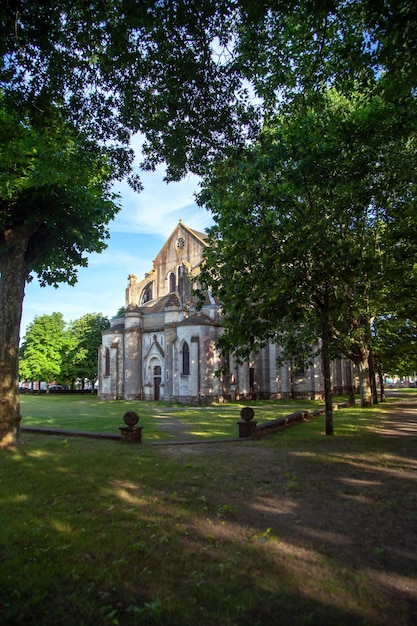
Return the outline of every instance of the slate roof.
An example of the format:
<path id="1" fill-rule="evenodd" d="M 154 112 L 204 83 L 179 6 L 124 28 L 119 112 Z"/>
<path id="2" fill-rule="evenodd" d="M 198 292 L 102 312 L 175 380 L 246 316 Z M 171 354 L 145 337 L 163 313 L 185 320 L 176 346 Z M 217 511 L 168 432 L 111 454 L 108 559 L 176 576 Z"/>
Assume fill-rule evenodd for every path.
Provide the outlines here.
<path id="1" fill-rule="evenodd" d="M 178 326 L 189 326 L 193 325 L 193 326 L 197 325 L 202 326 L 200 325 L 220 326 L 221 323 L 212 319 L 206 315 L 200 312 L 196 312 L 198 313 L 193 314 L 188 317 L 184 318 L 181 322 L 178 323 Z"/>
<path id="2" fill-rule="evenodd" d="M 170 293 L 155 300 L 151 300 L 147 303 L 138 307 L 141 312 L 145 314 L 149 314 L 158 313 L 162 312 L 167 306 L 179 306 L 179 301 L 177 295 L 174 293 Z"/>

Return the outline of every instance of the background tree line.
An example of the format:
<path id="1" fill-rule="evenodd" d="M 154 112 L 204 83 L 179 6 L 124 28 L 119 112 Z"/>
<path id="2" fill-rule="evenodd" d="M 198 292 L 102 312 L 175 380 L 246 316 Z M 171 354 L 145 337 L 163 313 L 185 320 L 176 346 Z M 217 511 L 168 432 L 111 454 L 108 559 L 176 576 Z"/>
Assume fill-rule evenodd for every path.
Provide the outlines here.
<path id="1" fill-rule="evenodd" d="M 89 313 L 78 319 L 66 324 L 61 313 L 55 313 L 48 315 L 36 316 L 33 321 L 27 328 L 20 350 L 20 358 L 19 373 L 21 381 L 56 383 L 74 388 L 76 381 L 80 383 L 83 390 L 86 384 L 93 392 L 98 373 L 98 350 L 102 340 L 102 332 L 109 327 L 109 319 L 100 313 Z"/>

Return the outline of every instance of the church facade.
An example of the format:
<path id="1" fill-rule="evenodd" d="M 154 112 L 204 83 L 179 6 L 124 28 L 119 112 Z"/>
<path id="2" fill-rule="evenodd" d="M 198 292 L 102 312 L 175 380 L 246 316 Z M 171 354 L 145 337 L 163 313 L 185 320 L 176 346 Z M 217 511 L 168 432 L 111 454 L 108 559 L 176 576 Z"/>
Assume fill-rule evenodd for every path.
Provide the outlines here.
<path id="1" fill-rule="evenodd" d="M 242 365 L 236 364 L 231 356 L 226 364 L 216 349 L 216 342 L 222 332 L 222 307 L 208 292 L 201 310 L 196 311 L 196 300 L 192 293 L 198 277 L 206 237 L 203 233 L 193 230 L 180 221 L 154 260 L 152 268 L 141 281 L 133 274 L 129 275 L 125 301 L 125 312 L 123 316 L 113 318 L 109 329 L 104 332 L 99 353 L 98 395 L 100 399 L 149 400 L 179 401 L 186 403 L 206 403 L 239 399 L 303 397 L 317 399 L 324 397 L 323 381 L 319 358 L 307 367 L 295 369 L 290 362 L 278 366 L 279 346 L 271 344 L 262 349 L 249 361 Z M 351 363 L 338 358 L 331 366 L 334 393 L 344 393 L 354 382 Z M 225 366 L 227 375 L 216 376 L 216 371 Z"/>

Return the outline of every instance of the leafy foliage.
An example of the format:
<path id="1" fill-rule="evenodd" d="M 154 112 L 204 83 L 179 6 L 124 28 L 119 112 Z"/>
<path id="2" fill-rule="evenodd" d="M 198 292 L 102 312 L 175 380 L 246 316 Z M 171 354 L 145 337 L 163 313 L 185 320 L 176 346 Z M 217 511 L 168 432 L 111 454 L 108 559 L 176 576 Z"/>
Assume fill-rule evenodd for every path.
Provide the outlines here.
<path id="1" fill-rule="evenodd" d="M 77 267 L 88 265 L 86 253 L 103 251 L 108 236 L 107 225 L 117 211 L 116 197 L 110 187 L 114 174 L 107 150 L 91 140 L 65 119 L 60 107 L 51 107 L 38 113 L 28 109 L 25 116 L 11 105 L 11 101 L 0 93 L 0 257 L 0 392 L 5 401 L 0 408 L 0 445 L 15 441 L 20 416 L 17 389 L 19 332 L 25 284 L 36 273 L 41 284 L 76 283 Z M 41 371 L 31 370 L 31 376 L 40 375 L 48 380 L 55 377 L 58 360 L 54 357 L 40 365 Z"/>
<path id="2" fill-rule="evenodd" d="M 105 246 L 103 240 L 108 236 L 106 225 L 114 216 L 119 207 L 115 204 L 116 196 L 111 192 L 110 183 L 114 175 L 107 151 L 89 140 L 63 118 L 62 111 L 56 108 L 32 117 L 29 113 L 23 118 L 12 108 L 3 96 L 0 100 L 0 201 L 2 209 L 0 215 L 0 268 L 2 259 L 9 251 L 5 232 L 25 226 L 27 242 L 24 254 L 25 278 L 32 272 L 36 272 L 42 284 L 56 284 L 63 281 L 74 283 L 76 279 L 76 266 L 86 265 L 85 252 L 100 252 Z"/>
<path id="3" fill-rule="evenodd" d="M 218 143 L 219 135 L 228 136 L 243 109 L 235 104 L 245 96 L 235 97 L 240 83 L 237 72 L 212 54 L 214 42 L 219 42 L 222 49 L 231 35 L 229 29 L 233 27 L 234 3 L 227 0 L 216 3 L 204 0 L 196 6 L 190 2 L 158 3 L 148 0 L 139 4 L 130 0 L 94 0 L 88 3 L 60 0 L 52 8 L 30 0 L 24 0 L 17 3 L 9 3 L 0 10 L 0 34 L 3 62 L 0 66 L 1 85 L 18 107 L 33 103 L 42 110 L 45 102 L 59 102 L 73 122 L 91 137 L 104 142 L 112 142 L 114 160 L 127 166 L 131 161 L 128 143 L 132 131 L 142 131 L 147 137 L 146 151 L 148 168 L 165 159 L 169 164 L 169 178 L 177 178 L 188 168 L 199 169 L 209 146 Z"/>
<path id="4" fill-rule="evenodd" d="M 330 355 L 343 353 L 365 368 L 371 345 L 371 320 L 386 310 L 395 291 L 398 277 L 409 270 L 411 259 L 403 266 L 398 266 L 398 257 L 412 251 L 414 263 L 416 250 L 412 243 L 414 225 L 406 235 L 402 218 L 403 212 L 414 215 L 416 151 L 414 142 L 416 103 L 412 97 L 401 111 L 378 95 L 353 93 L 348 97 L 333 89 L 321 93 L 304 94 L 283 107 L 280 114 L 270 118 L 258 138 L 244 150 L 231 150 L 228 160 L 219 160 L 211 175 L 206 177 L 199 201 L 211 210 L 216 224 L 210 231 L 201 280 L 224 303 L 226 331 L 219 345 L 226 352 L 238 346 L 237 355 L 245 358 L 262 343 L 273 339 L 284 347 L 283 357 L 303 355 L 316 338 L 328 335 Z M 404 229 L 402 239 L 393 240 L 392 229 Z"/>
<path id="5" fill-rule="evenodd" d="M 312 3 L 308 0 L 292 3 L 276 0 L 199 0 L 198 4 L 182 0 L 167 2 L 120 0 L 93 0 L 87 4 L 81 1 L 60 0 L 51 7 L 32 0 L 15 0 L 2 4 L 0 11 L 0 85 L 17 108 L 34 106 L 43 111 L 45 103 L 58 102 L 78 127 L 97 140 L 111 142 L 114 161 L 126 167 L 132 162 L 127 143 L 133 130 L 145 134 L 145 160 L 148 168 L 163 160 L 168 163 L 168 178 L 177 179 L 189 169 L 199 172 L 218 152 L 233 143 L 240 143 L 269 110 L 294 94 L 331 85 L 345 92 L 369 86 L 379 76 L 379 90 L 387 99 L 416 87 L 417 73 L 415 65 L 417 13 L 413 0 L 364 0 Z"/>
<path id="6" fill-rule="evenodd" d="M 23 381 L 55 381 L 66 384 L 73 384 L 78 378 L 84 387 L 84 382 L 89 381 L 93 386 L 97 377 L 98 359 L 97 354 L 102 338 L 102 332 L 108 328 L 109 322 L 107 318 L 101 314 L 90 313 L 65 325 L 61 312 L 36 317 L 27 329 L 20 352 L 20 376 Z"/>
<path id="7" fill-rule="evenodd" d="M 20 375 L 23 380 L 34 381 L 45 381 L 49 383 L 57 379 L 59 379 L 65 352 L 69 348 L 68 341 L 65 334 L 65 324 L 61 313 L 54 313 L 50 315 L 37 316 L 27 329 L 25 339 L 21 349 L 20 370 Z"/>
<path id="8" fill-rule="evenodd" d="M 378 368 L 382 371 L 391 375 L 404 376 L 408 376 L 417 373 L 417 320 L 402 319 L 397 314 L 391 314 L 387 316 L 381 316 L 375 320 L 372 326 L 374 351 Z"/>
<path id="9" fill-rule="evenodd" d="M 68 333 L 74 344 L 72 351 L 68 356 L 68 360 L 72 367 L 72 380 L 77 378 L 81 380 L 84 387 L 84 380 L 89 381 L 93 388 L 98 374 L 98 349 L 102 342 L 102 334 L 109 326 L 109 322 L 108 318 L 100 314 L 89 313 L 79 319 L 74 321 L 69 324 Z"/>

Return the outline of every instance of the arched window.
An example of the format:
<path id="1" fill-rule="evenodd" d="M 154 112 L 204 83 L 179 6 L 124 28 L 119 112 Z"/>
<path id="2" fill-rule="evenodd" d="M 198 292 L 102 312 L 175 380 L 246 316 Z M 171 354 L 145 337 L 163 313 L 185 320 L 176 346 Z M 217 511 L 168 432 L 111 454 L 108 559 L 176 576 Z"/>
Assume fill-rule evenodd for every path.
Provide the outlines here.
<path id="1" fill-rule="evenodd" d="M 154 376 L 161 376 L 161 366 L 157 365 L 159 366 L 154 366 Z"/>
<path id="2" fill-rule="evenodd" d="M 141 304 L 143 304 L 153 299 L 153 282 L 151 282 L 146 285 L 142 294 Z"/>
<path id="3" fill-rule="evenodd" d="M 105 353 L 105 367 L 104 376 L 109 377 L 110 375 L 110 352 L 108 348 L 106 348 Z"/>
<path id="4" fill-rule="evenodd" d="M 187 342 L 184 342 L 182 350 L 182 374 L 185 375 L 189 375 L 190 373 L 190 352 L 189 347 Z"/>
<path id="5" fill-rule="evenodd" d="M 170 275 L 169 279 L 170 283 L 169 289 L 170 293 L 175 292 L 176 288 L 176 277 L 174 272 L 173 271 Z"/>

